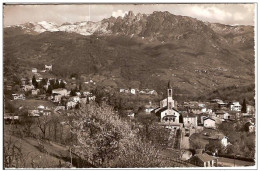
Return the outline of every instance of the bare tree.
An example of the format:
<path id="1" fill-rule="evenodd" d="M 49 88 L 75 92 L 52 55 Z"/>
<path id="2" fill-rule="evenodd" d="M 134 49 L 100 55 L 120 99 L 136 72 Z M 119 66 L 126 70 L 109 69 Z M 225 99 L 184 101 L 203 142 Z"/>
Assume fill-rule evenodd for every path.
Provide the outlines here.
<path id="1" fill-rule="evenodd" d="M 48 127 L 48 126 L 51 122 L 51 117 L 49 116 L 44 116 L 46 115 L 42 116 L 41 116 L 36 119 L 36 124 L 37 126 L 41 131 L 43 135 L 43 138 L 46 138 L 46 131 Z"/>

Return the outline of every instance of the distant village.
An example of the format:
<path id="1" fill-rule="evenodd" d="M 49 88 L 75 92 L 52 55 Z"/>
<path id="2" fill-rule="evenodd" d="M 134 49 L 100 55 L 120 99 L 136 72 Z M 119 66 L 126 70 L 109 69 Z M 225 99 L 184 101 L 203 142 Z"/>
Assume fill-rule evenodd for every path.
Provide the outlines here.
<path id="1" fill-rule="evenodd" d="M 172 137 L 175 137 L 174 141 L 179 149 L 190 149 L 190 144 L 192 141 L 192 135 L 196 133 L 210 142 L 214 141 L 218 141 L 225 147 L 230 146 L 229 137 L 218 131 L 218 125 L 224 122 L 233 123 L 240 121 L 246 126 L 248 127 L 248 132 L 255 132 L 255 107 L 251 105 L 246 104 L 246 109 L 242 110 L 243 104 L 237 101 L 224 101 L 220 99 L 214 99 L 204 102 L 190 101 L 179 103 L 175 100 L 173 98 L 174 91 L 170 82 L 169 81 L 167 91 L 167 96 L 157 104 L 150 102 L 143 107 L 143 112 L 149 115 L 154 115 L 159 118 L 158 125 L 167 129 L 171 130 Z M 39 70 L 36 68 L 32 68 L 33 79 L 21 78 L 20 82 L 19 89 L 16 93 L 11 94 L 11 102 L 30 100 L 47 101 L 53 104 L 52 106 L 41 104 L 35 106 L 31 105 L 28 109 L 28 117 L 39 117 L 52 115 L 52 113 L 59 114 L 63 111 L 68 111 L 74 109 L 79 109 L 81 105 L 93 102 L 96 100 L 96 95 L 88 91 L 82 91 L 79 85 L 74 82 L 76 78 L 72 77 L 70 81 L 63 80 L 58 78 L 42 78 L 41 73 L 52 71 L 52 65 L 45 65 L 43 70 Z M 218 158 L 214 156 L 215 154 L 209 155 L 209 154 L 197 151 L 195 155 L 188 153 L 184 158 L 192 163 L 205 167 L 215 166 L 218 161 Z M 146 89 L 128 88 L 130 89 L 121 88 L 116 91 L 123 95 L 158 95 L 157 91 L 150 89 Z M 9 112 L 5 112 L 4 117 L 5 123 L 18 122 L 20 116 Z M 128 115 L 130 119 L 135 118 L 136 114 L 134 111 L 129 110 Z M 90 80 L 83 83 L 96 85 L 97 84 L 94 80 Z M 11 90 L 13 89 L 12 85 L 7 85 L 5 85 L 5 90 Z M 74 85 L 75 89 L 65 89 L 69 84 Z M 205 130 L 212 130 L 206 133 Z M 22 104 L 19 109 L 23 108 Z M 45 90 L 43 93 L 41 89 Z M 178 132 L 181 134 L 178 136 Z"/>

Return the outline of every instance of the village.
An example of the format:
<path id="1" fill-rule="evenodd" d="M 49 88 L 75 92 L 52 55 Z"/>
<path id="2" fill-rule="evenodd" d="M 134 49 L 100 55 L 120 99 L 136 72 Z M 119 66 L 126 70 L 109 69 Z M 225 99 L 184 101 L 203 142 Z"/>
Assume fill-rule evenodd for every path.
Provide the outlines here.
<path id="1" fill-rule="evenodd" d="M 171 150 L 175 150 L 177 156 L 180 160 L 185 161 L 195 166 L 205 167 L 228 166 L 243 166 L 251 164 L 235 164 L 235 159 L 239 160 L 253 161 L 247 156 L 236 153 L 235 148 L 240 148 L 238 144 L 239 141 L 235 141 L 225 133 L 232 130 L 228 130 L 232 124 L 233 129 L 239 129 L 251 135 L 255 133 L 255 110 L 254 106 L 247 104 L 245 100 L 242 103 L 238 101 L 224 101 L 220 99 L 213 99 L 205 102 L 197 101 L 186 101 L 179 103 L 173 99 L 174 91 L 172 84 L 169 80 L 166 97 L 158 103 L 150 101 L 146 104 L 141 106 L 138 111 L 129 109 L 125 111 L 129 120 L 133 120 L 140 115 L 154 116 L 157 118 L 156 123 L 158 127 L 161 127 L 170 132 L 167 142 L 168 142 L 166 150 L 170 145 Z M 43 78 L 41 74 L 52 71 L 52 65 L 45 65 L 43 71 L 33 67 L 31 71 L 33 76 L 31 79 L 21 78 L 19 86 L 14 89 L 15 85 L 5 85 L 5 89 L 9 94 L 5 94 L 4 98 L 5 102 L 8 101 L 10 108 L 5 107 L 4 120 L 6 125 L 15 124 L 19 124 L 20 120 L 24 117 L 21 113 L 25 113 L 26 117 L 34 118 L 49 117 L 53 115 L 68 115 L 75 110 L 79 109 L 86 104 L 95 103 L 97 95 L 92 91 L 88 91 L 82 90 L 82 84 L 77 84 L 76 77 L 71 77 L 70 81 L 56 78 Z M 154 89 L 121 88 L 115 91 L 122 96 L 130 96 L 145 95 L 149 97 L 159 95 Z M 95 87 L 96 83 L 93 79 L 83 83 Z M 225 158 L 232 159 L 228 164 Z M 103 101 L 106 101 L 106 97 L 102 97 Z M 60 122 L 64 125 L 64 120 Z M 232 156 L 230 153 L 232 150 Z"/>

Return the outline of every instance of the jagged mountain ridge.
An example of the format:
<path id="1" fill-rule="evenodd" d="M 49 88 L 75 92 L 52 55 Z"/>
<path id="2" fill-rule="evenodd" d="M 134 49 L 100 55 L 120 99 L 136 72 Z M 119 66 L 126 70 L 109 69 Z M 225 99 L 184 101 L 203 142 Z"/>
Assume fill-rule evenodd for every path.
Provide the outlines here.
<path id="1" fill-rule="evenodd" d="M 159 83 L 163 83 L 171 79 L 175 82 L 175 88 L 180 90 L 179 92 L 188 92 L 192 94 L 200 94 L 206 91 L 211 91 L 221 87 L 233 85 L 244 85 L 254 83 L 254 34 L 252 26 L 231 26 L 220 24 L 205 23 L 194 18 L 174 15 L 167 12 L 155 12 L 151 15 L 139 14 L 135 15 L 130 11 L 126 16 L 117 18 L 111 17 L 98 22 L 80 22 L 72 24 L 66 23 L 60 26 L 54 27 L 55 24 L 51 23 L 47 24 L 43 22 L 45 30 L 41 27 L 37 26 L 38 30 L 43 31 L 42 33 L 35 32 L 35 25 L 31 23 L 26 26 L 17 26 L 5 28 L 4 33 L 5 42 L 4 51 L 6 52 L 5 58 L 17 60 L 19 58 L 21 63 L 30 63 L 33 67 L 51 61 L 54 67 L 54 73 L 68 74 L 72 72 L 92 74 L 94 73 L 108 77 L 115 76 L 120 79 L 116 81 L 111 81 L 125 86 L 132 81 L 140 82 L 143 86 L 154 87 Z M 61 27 L 64 31 L 60 31 Z M 83 34 L 79 34 L 82 30 Z"/>

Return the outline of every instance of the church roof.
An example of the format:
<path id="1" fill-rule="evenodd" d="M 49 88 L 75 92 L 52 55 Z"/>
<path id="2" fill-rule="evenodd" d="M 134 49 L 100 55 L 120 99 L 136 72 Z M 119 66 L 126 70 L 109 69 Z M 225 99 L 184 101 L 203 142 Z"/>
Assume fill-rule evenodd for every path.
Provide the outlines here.
<path id="1" fill-rule="evenodd" d="M 182 114 L 183 118 L 195 118 L 197 116 L 195 114 L 191 113 L 184 113 Z"/>
<path id="2" fill-rule="evenodd" d="M 202 153 L 204 154 L 195 154 L 194 158 L 195 157 L 196 157 L 203 162 L 206 162 L 211 161 L 216 159 L 216 157 L 211 156 L 206 153 Z"/>
<path id="3" fill-rule="evenodd" d="M 163 107 L 156 111 L 156 113 L 160 113 L 168 109 L 168 106 L 164 106 L 166 107 Z M 174 111 L 179 112 L 177 109 L 173 108 L 172 108 Z"/>

